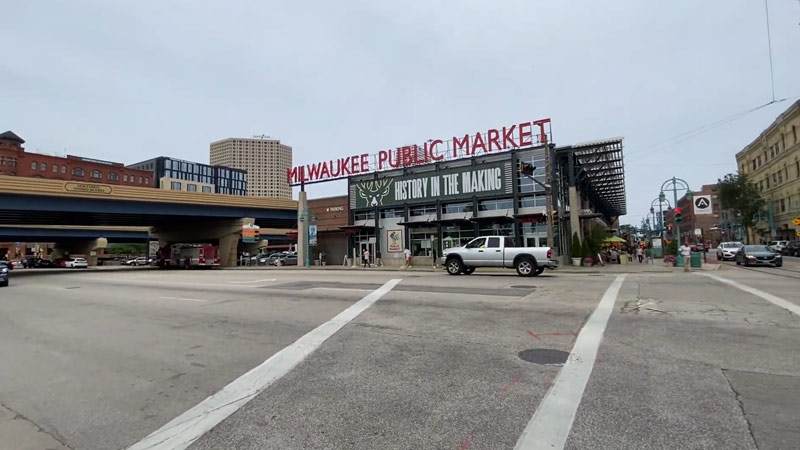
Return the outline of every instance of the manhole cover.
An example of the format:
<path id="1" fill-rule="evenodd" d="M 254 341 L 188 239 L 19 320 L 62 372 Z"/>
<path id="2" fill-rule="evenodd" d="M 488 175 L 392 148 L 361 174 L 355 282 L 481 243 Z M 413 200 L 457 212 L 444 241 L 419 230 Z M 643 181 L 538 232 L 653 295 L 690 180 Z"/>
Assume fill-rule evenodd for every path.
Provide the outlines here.
<path id="1" fill-rule="evenodd" d="M 536 286 L 530 285 L 511 285 L 510 288 L 521 289 L 536 289 Z"/>
<path id="2" fill-rule="evenodd" d="M 518 356 L 524 361 L 545 365 L 557 365 L 564 364 L 567 360 L 569 356 L 569 352 L 551 349 L 529 349 L 519 352 Z"/>

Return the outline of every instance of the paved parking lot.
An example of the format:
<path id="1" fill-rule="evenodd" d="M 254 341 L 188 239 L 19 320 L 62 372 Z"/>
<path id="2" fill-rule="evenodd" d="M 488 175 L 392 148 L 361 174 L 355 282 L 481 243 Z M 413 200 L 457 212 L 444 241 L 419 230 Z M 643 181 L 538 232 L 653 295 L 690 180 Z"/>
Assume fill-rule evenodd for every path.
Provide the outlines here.
<path id="1" fill-rule="evenodd" d="M 800 439 L 800 360 L 796 357 L 800 326 L 797 313 L 770 300 L 771 296 L 798 306 L 797 279 L 725 267 L 712 273 L 569 274 L 549 272 L 539 278 L 519 278 L 512 272 L 453 277 L 434 272 L 259 270 L 176 272 L 141 271 L 21 277 L 0 291 L 0 359 L 0 420 L 0 442 L 33 442 L 28 448 L 108 449 L 117 448 L 270 449 L 497 449 L 532 448 L 561 439 L 560 448 L 685 448 L 768 449 L 793 448 Z M 753 288 L 766 296 L 744 291 L 741 286 Z"/>

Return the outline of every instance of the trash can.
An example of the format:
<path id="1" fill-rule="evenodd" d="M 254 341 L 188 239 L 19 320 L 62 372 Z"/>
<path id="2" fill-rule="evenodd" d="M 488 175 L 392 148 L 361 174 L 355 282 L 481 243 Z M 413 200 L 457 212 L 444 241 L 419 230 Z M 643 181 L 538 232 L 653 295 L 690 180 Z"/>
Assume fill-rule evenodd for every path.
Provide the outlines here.
<path id="1" fill-rule="evenodd" d="M 677 255 L 676 257 L 676 261 L 674 267 L 682 267 L 684 266 L 683 262 L 683 258 L 681 255 Z"/>
<path id="2" fill-rule="evenodd" d="M 690 258 L 690 267 L 695 268 L 700 268 L 702 267 L 702 263 L 701 254 L 700 252 L 692 252 Z"/>

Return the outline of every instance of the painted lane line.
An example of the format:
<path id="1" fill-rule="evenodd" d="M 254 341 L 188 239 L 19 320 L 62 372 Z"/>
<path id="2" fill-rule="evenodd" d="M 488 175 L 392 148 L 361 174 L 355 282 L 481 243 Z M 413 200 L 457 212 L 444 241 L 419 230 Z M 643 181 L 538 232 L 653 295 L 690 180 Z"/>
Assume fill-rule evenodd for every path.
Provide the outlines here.
<path id="1" fill-rule="evenodd" d="M 267 387 L 288 373 L 325 342 L 329 338 L 371 306 L 403 280 L 392 279 L 340 313 L 329 321 L 322 324 L 272 356 L 264 362 L 232 382 L 219 391 L 201 402 L 129 448 L 129 450 L 155 449 L 160 450 L 184 450 L 202 435 L 239 409 Z"/>
<path id="2" fill-rule="evenodd" d="M 166 296 L 161 296 L 160 298 L 162 299 L 175 300 L 185 301 L 198 302 L 206 302 L 206 300 L 190 298 L 170 297 Z"/>
<path id="3" fill-rule="evenodd" d="M 603 335 L 625 277 L 624 273 L 616 277 L 605 293 L 595 310 L 578 335 L 569 358 L 560 371 L 555 381 L 544 397 L 516 444 L 515 450 L 563 449 L 566 442 L 592 370 Z"/>
<path id="4" fill-rule="evenodd" d="M 788 310 L 796 315 L 800 316 L 800 305 L 795 304 L 774 295 L 729 279 L 723 278 L 715 275 L 702 273 L 698 273 L 696 274 L 711 278 L 719 282 L 730 285 L 744 291 L 752 294 L 768 301 L 778 306 Z"/>
<path id="5" fill-rule="evenodd" d="M 238 284 L 256 283 L 261 282 L 269 282 L 276 281 L 276 279 L 261 279 L 257 280 L 239 281 L 232 281 L 229 283 Z"/>

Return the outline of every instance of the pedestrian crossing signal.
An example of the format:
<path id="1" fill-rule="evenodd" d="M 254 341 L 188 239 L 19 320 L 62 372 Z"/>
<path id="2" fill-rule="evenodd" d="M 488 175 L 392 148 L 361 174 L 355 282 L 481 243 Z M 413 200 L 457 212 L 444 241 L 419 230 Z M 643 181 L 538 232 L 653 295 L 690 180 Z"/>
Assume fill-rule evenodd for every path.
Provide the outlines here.
<path id="1" fill-rule="evenodd" d="M 531 164 L 520 161 L 519 166 L 519 173 L 523 175 L 532 176 L 534 171 L 537 168 Z"/>

